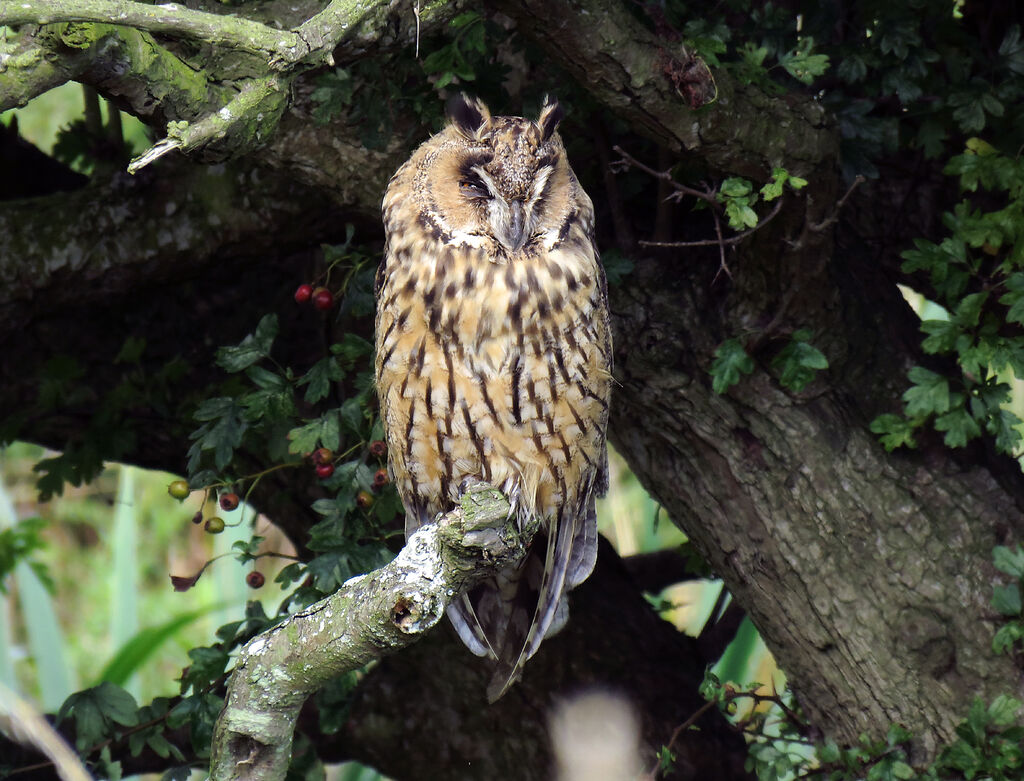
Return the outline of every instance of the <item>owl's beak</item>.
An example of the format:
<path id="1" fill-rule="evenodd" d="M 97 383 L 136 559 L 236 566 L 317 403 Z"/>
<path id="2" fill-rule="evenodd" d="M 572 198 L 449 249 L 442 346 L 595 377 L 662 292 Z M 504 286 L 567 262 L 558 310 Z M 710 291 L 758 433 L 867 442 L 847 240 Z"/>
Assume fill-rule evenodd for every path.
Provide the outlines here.
<path id="1" fill-rule="evenodd" d="M 525 208 L 523 202 L 518 200 L 514 200 L 508 203 L 509 209 L 509 220 L 506 233 L 505 245 L 512 251 L 517 251 L 522 247 L 525 242 L 526 235 L 525 226 Z"/>

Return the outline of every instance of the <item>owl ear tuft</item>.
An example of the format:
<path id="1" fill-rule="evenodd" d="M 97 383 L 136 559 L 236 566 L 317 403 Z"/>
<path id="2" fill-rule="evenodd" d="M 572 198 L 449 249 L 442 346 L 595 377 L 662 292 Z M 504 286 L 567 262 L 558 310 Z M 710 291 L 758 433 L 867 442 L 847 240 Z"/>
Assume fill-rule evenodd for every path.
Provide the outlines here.
<path id="1" fill-rule="evenodd" d="M 477 98 L 470 97 L 461 92 L 451 96 L 447 102 L 446 113 L 450 121 L 460 133 L 470 140 L 481 140 L 484 134 L 489 128 L 491 120 L 491 115 L 486 105 Z"/>
<path id="2" fill-rule="evenodd" d="M 551 138 L 565 114 L 564 110 L 560 105 L 554 96 L 546 95 L 538 120 L 538 124 L 542 131 L 542 143 L 546 142 Z"/>

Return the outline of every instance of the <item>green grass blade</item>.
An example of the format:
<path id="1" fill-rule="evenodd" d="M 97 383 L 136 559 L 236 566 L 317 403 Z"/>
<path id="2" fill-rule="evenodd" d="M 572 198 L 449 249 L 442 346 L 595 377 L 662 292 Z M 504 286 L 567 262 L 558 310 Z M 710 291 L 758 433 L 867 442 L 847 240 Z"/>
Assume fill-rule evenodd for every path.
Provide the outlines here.
<path id="1" fill-rule="evenodd" d="M 20 562 L 15 569 L 20 606 L 28 637 L 30 653 L 35 663 L 41 707 L 47 711 L 55 711 L 77 687 L 70 665 L 65 662 L 65 644 L 51 596 L 32 568 L 25 562 Z"/>
<path id="2" fill-rule="evenodd" d="M 59 625 L 51 596 L 35 572 L 27 562 L 22 561 L 16 565 L 13 576 L 16 583 L 19 602 L 28 640 L 29 652 L 35 663 L 41 707 L 45 710 L 56 710 L 76 687 L 72 672 L 65 660 L 65 644 Z M 13 525 L 17 520 L 15 509 L 6 492 L 0 492 L 0 527 Z"/>
<path id="3" fill-rule="evenodd" d="M 13 635 L 11 621 L 12 617 L 9 602 L 10 598 L 8 594 L 0 593 L 0 684 L 7 686 L 12 691 L 17 689 L 14 673 L 11 643 L 10 639 Z M 0 479 L 0 530 L 15 524 L 15 512 L 13 503 L 6 491 L 2 479 Z"/>
<path id="4" fill-rule="evenodd" d="M 110 543 L 113 567 L 111 582 L 110 621 L 110 636 L 114 647 L 122 647 L 138 634 L 138 597 L 140 590 L 138 554 L 138 526 L 135 505 L 135 473 L 132 467 L 123 465 L 119 467 L 118 488 L 112 536 Z M 131 677 L 116 682 L 139 700 L 141 693 L 138 678 Z"/>
<path id="5" fill-rule="evenodd" d="M 154 652 L 186 626 L 196 620 L 223 607 L 223 604 L 213 604 L 202 608 L 178 615 L 160 625 L 144 628 L 127 641 L 116 653 L 100 674 L 96 684 L 106 680 L 122 687 Z"/>

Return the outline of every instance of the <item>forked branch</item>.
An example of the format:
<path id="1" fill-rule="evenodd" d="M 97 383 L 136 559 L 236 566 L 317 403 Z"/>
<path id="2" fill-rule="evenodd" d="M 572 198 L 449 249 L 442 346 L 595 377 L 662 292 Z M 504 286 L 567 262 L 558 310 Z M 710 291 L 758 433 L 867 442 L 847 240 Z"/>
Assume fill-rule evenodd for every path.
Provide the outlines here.
<path id="1" fill-rule="evenodd" d="M 282 779 L 287 771 L 296 719 L 305 700 L 330 679 L 412 644 L 441 619 L 448 605 L 474 583 L 522 559 L 535 529 L 519 530 L 507 499 L 497 490 L 483 485 L 470 488 L 462 498 L 461 506 L 418 530 L 391 564 L 347 582 L 340 590 L 251 640 L 243 649 L 229 681 L 225 707 L 216 725 L 212 747 L 210 777 L 216 781 L 232 779 Z"/>

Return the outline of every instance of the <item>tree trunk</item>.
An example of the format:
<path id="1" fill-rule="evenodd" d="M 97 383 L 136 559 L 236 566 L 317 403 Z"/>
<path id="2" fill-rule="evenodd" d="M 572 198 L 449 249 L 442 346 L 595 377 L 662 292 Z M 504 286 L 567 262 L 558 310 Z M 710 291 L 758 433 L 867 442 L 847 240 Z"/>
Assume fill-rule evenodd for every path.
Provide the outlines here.
<path id="1" fill-rule="evenodd" d="M 910 236 L 935 235 L 942 185 L 932 171 L 924 183 L 884 179 L 853 194 L 842 209 L 836 131 L 819 102 L 795 95 L 776 99 L 716 73 L 716 106 L 694 113 L 672 44 L 660 39 L 615 2 L 498 2 L 519 31 L 575 77 L 612 120 L 632 127 L 610 141 L 599 136 L 574 165 L 596 201 L 604 251 L 617 247 L 635 260 L 635 269 L 610 289 L 617 357 L 610 437 L 641 480 L 691 538 L 759 627 L 816 728 L 841 743 L 901 722 L 920 737 L 925 756 L 950 737 L 973 697 L 1024 691 L 1017 667 L 990 649 L 991 550 L 1024 533 L 1024 482 L 1015 463 L 979 446 L 955 453 L 926 438 L 919 451 L 887 454 L 867 427 L 876 414 L 897 411 L 907 368 L 920 361 L 916 320 L 895 287 L 898 254 Z M 0 205 L 0 395 L 4 432 L 59 448 L 95 447 L 95 456 L 182 471 L 197 394 L 222 377 L 211 365 L 214 347 L 237 342 L 267 310 L 283 314 L 282 347 L 297 366 L 318 353 L 340 325 L 296 309 L 289 296 L 316 263 L 318 243 L 339 241 L 349 220 L 368 243 L 379 239 L 379 200 L 385 181 L 409 150 L 397 138 L 383 150 L 367 150 L 345 116 L 322 128 L 309 121 L 311 84 L 300 79 L 272 142 L 254 157 L 208 168 L 169 158 L 137 179 L 97 176 L 87 189 Z M 401 779 L 442 763 L 447 778 L 527 778 L 549 764 L 544 713 L 562 693 L 594 682 L 626 691 L 643 715 L 645 746 L 654 752 L 700 703 L 692 694 L 708 660 L 650 611 L 608 550 L 602 550 L 598 572 L 574 594 L 570 626 L 532 659 L 523 682 L 493 708 L 482 705 L 484 669 L 444 633 L 381 664 L 364 680 L 343 735 L 322 742 L 324 756 L 363 758 Z M 656 208 L 653 178 L 639 195 L 624 197 L 603 165 L 616 141 L 634 152 L 655 143 L 711 179 L 737 174 L 766 179 L 777 164 L 811 181 L 805 195 L 787 194 L 778 216 L 734 249 L 637 249 L 628 219 Z M 711 715 L 680 749 L 680 777 L 742 778 L 742 741 Z M 302 548 L 318 486 L 266 480 L 255 501 Z M 797 329 L 807 329 L 831 366 L 799 394 L 781 387 L 770 362 Z M 728 337 L 744 341 L 758 368 L 722 396 L 713 392 L 709 372 L 715 349 Z M 38 392 L 60 353 L 79 361 L 83 376 L 63 379 L 56 396 Z M 141 359 L 131 371 L 115 360 L 128 335 L 147 339 Z M 675 220 L 676 238 L 714 235 L 706 216 Z M 402 15 L 392 39 L 412 41 L 412 17 Z M 113 393 L 137 372 L 141 392 L 126 398 Z M 576 24 L 584 6 L 595 24 Z"/>

